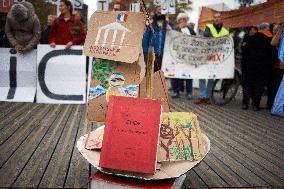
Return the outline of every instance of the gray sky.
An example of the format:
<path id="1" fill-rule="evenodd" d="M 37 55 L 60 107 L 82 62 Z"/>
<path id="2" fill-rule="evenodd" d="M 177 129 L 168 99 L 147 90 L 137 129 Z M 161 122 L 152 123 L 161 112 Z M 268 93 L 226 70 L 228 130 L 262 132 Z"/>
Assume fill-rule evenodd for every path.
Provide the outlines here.
<path id="1" fill-rule="evenodd" d="M 221 3 L 225 3 L 229 8 L 234 9 L 238 8 L 239 7 L 239 3 L 238 5 L 237 0 L 192 0 L 193 4 L 192 6 L 193 10 L 189 13 L 190 18 L 190 22 L 198 23 L 198 19 L 201 5 L 202 6 L 206 6 L 207 5 Z M 89 5 L 89 17 L 90 17 L 92 13 L 96 10 L 96 4 L 97 0 L 84 0 L 85 3 Z M 255 0 L 257 3 L 266 1 L 264 0 Z"/>

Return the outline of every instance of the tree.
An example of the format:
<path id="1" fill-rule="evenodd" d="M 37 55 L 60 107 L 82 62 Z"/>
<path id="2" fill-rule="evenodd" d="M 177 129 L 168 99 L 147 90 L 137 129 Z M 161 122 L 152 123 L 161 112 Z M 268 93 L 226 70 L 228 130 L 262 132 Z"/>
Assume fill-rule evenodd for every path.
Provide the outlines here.
<path id="1" fill-rule="evenodd" d="M 240 2 L 240 7 L 245 7 L 250 6 L 253 2 L 254 4 L 254 0 L 238 0 L 239 4 Z"/>
<path id="2" fill-rule="evenodd" d="M 27 0 L 32 3 L 35 9 L 35 13 L 36 13 L 40 21 L 42 29 L 46 27 L 47 25 L 47 19 L 48 15 L 56 15 L 56 5 L 54 5 L 50 3 L 48 3 L 43 0 Z"/>

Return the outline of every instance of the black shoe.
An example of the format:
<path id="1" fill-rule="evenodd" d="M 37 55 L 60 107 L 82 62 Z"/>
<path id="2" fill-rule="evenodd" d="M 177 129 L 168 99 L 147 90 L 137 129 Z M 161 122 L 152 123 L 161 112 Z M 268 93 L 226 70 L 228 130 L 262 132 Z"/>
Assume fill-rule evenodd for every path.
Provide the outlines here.
<path id="1" fill-rule="evenodd" d="M 260 111 L 260 108 L 257 106 L 253 106 L 253 111 Z"/>
<path id="2" fill-rule="evenodd" d="M 175 98 L 179 98 L 181 96 L 177 93 L 175 93 L 170 97 Z"/>
<path id="3" fill-rule="evenodd" d="M 243 104 L 242 107 L 243 110 L 248 110 L 248 105 L 247 104 Z"/>

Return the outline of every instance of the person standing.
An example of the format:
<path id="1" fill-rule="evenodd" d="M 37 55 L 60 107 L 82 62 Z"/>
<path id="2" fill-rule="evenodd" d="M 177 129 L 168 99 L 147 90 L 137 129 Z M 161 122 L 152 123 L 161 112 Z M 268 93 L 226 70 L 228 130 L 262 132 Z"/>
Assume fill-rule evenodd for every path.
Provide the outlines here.
<path id="1" fill-rule="evenodd" d="M 184 83 L 185 80 L 186 85 L 185 90 L 186 88 L 186 96 L 188 100 L 192 98 L 192 79 L 172 79 L 172 88 L 174 93 L 172 96 L 172 98 L 179 98 L 181 89 L 181 87 Z M 179 13 L 177 17 L 177 25 L 176 30 L 185 34 L 190 35 L 196 35 L 196 34 L 193 29 L 188 23 L 189 18 L 187 14 L 185 13 Z"/>
<path id="2" fill-rule="evenodd" d="M 76 20 L 75 15 L 71 14 L 73 13 L 73 9 L 72 4 L 70 1 L 66 0 L 60 0 L 59 10 L 61 14 L 60 15 L 54 22 L 51 27 L 49 34 L 48 40 L 51 47 L 55 47 L 57 45 L 66 45 L 66 49 L 68 49 L 73 45 L 79 45 L 84 41 L 85 37 L 84 29 L 82 24 L 81 22 Z"/>
<path id="3" fill-rule="evenodd" d="M 5 32 L 9 42 L 12 48 L 15 48 L 19 53 L 24 54 L 29 51 L 35 48 L 39 42 L 41 33 L 41 29 L 40 22 L 37 15 L 35 14 L 33 5 L 31 3 L 27 2 L 21 2 L 23 3 L 18 3 L 13 5 L 7 16 L 5 28 Z"/>
<path id="4" fill-rule="evenodd" d="M 271 45 L 272 34 L 269 29 L 269 24 L 265 23 L 260 24 L 258 32 L 256 34 L 249 37 L 246 43 L 243 54 L 244 61 L 242 66 L 243 70 L 242 74 L 243 76 L 243 102 L 242 109 L 248 109 L 250 98 L 252 98 L 252 102 L 253 110 L 256 111 L 260 110 L 260 103 L 264 90 L 264 86 L 267 85 L 270 74 L 272 70 L 273 65 L 277 60 L 277 55 L 274 51 Z"/>
<path id="5" fill-rule="evenodd" d="M 165 43 L 166 33 L 167 31 L 172 29 L 172 27 L 169 22 L 169 20 L 166 16 L 161 14 L 161 6 L 156 6 L 153 18 L 153 22 L 151 24 L 154 30 L 154 34 L 152 31 L 149 25 L 144 32 L 142 41 L 142 45 L 144 57 L 145 62 L 147 59 L 149 45 L 153 46 L 155 55 L 154 66 L 154 72 L 159 71 L 161 68 L 162 61 L 164 48 Z"/>
<path id="6" fill-rule="evenodd" d="M 47 25 L 43 32 L 42 33 L 41 37 L 40 44 L 48 44 L 48 40 L 49 32 L 51 27 L 54 22 L 54 21 L 56 18 L 56 16 L 52 15 L 48 15 Z"/>
<path id="7" fill-rule="evenodd" d="M 229 31 L 224 27 L 221 19 L 221 15 L 220 13 L 216 13 L 214 16 L 214 20 L 213 24 L 206 24 L 206 26 L 203 35 L 205 37 L 211 37 L 216 38 L 225 36 L 229 35 Z M 200 79 L 199 82 L 199 97 L 195 102 L 195 104 L 210 103 L 210 98 L 212 95 L 212 89 L 213 81 L 212 79 L 208 79 L 206 85 L 206 80 L 204 79 Z"/>
<path id="8" fill-rule="evenodd" d="M 277 93 L 279 87 L 281 83 L 284 73 L 284 63 L 282 63 L 280 59 L 278 59 L 273 66 L 273 67 L 268 84 L 268 94 L 267 105 L 267 109 L 271 109 L 274 102 L 275 97 Z M 275 56 L 277 56 L 279 48 L 278 49 L 281 36 L 284 30 L 284 27 L 280 25 L 275 25 L 273 29 L 273 37 L 271 43 L 272 47 L 273 45 L 275 49 Z"/>

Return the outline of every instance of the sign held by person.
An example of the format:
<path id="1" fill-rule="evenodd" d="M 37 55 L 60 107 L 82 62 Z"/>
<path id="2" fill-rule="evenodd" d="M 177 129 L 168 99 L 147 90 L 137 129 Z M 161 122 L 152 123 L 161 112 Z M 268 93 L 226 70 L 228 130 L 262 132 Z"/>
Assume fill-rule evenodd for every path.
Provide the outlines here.
<path id="1" fill-rule="evenodd" d="M 107 0 L 98 0 L 97 3 L 97 10 L 102 11 L 108 11 L 109 7 L 109 1 Z"/>
<path id="2" fill-rule="evenodd" d="M 83 55 L 82 48 L 81 46 L 74 46 L 70 49 L 66 50 L 64 46 L 57 45 L 55 49 L 47 45 L 38 45 L 37 67 L 37 102 L 41 103 L 68 104 L 84 104 L 86 101 L 86 59 Z"/>
<path id="3" fill-rule="evenodd" d="M 234 78 L 234 55 L 233 40 L 231 37 L 209 38 L 197 37 L 189 36 L 179 32 L 174 31 L 170 31 L 166 37 L 164 57 L 163 58 L 162 70 L 164 71 L 166 77 L 174 78 L 189 79 L 211 79 Z"/>
<path id="4" fill-rule="evenodd" d="M 24 55 L 20 54 L 14 49 L 4 48 L 0 48 L 1 63 L 0 66 L 0 101 L 26 102 L 33 102 L 34 100 L 36 89 L 36 57 L 37 55 L 35 50 L 29 52 Z"/>

